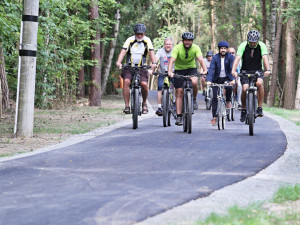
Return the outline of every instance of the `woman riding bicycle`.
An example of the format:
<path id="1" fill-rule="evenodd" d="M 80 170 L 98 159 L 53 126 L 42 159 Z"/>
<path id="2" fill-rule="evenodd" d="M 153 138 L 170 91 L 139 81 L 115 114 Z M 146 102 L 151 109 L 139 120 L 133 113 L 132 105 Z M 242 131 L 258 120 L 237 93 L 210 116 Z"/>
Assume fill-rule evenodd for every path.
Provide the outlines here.
<path id="1" fill-rule="evenodd" d="M 197 75 L 197 70 L 195 58 L 197 58 L 201 65 L 206 75 L 207 71 L 202 55 L 199 45 L 193 44 L 194 38 L 194 34 L 190 32 L 186 32 L 182 34 L 182 39 L 183 43 L 176 45 L 173 50 L 171 55 L 171 59 L 168 68 L 168 73 L 170 77 L 174 77 L 174 73 L 172 72 L 172 68 L 175 62 L 175 73 L 182 75 Z M 179 126 L 183 125 L 182 111 L 183 85 L 183 80 L 179 78 L 175 77 L 174 80 L 174 84 L 176 91 L 176 108 L 177 118 L 175 124 Z M 193 86 L 194 109 L 198 108 L 196 100 L 197 95 L 198 91 L 198 77 L 193 77 L 191 78 Z"/>
<path id="2" fill-rule="evenodd" d="M 207 84 L 209 85 L 212 83 L 223 84 L 226 82 L 228 82 L 232 85 L 235 83 L 235 78 L 232 76 L 231 72 L 234 60 L 234 56 L 229 53 L 228 50 L 229 45 L 226 41 L 222 41 L 218 43 L 219 53 L 213 56 L 208 72 L 207 79 Z M 212 114 L 213 118 L 211 122 L 212 125 L 216 125 L 217 120 L 217 111 L 218 103 L 217 99 L 218 87 L 212 87 L 213 89 L 212 108 Z M 225 87 L 226 91 L 226 96 L 227 108 L 231 108 L 231 101 L 232 87 Z"/>

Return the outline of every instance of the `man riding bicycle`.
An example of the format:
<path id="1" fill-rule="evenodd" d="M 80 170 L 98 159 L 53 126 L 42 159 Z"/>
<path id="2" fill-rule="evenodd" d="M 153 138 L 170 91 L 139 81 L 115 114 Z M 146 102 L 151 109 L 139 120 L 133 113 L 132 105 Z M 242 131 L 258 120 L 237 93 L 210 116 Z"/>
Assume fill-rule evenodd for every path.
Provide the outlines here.
<path id="1" fill-rule="evenodd" d="M 202 55 L 199 45 L 193 44 L 194 37 L 193 33 L 189 32 L 182 33 L 182 39 L 183 43 L 176 45 L 173 50 L 171 55 L 171 59 L 168 68 L 168 75 L 172 78 L 174 75 L 172 68 L 175 62 L 175 73 L 181 75 L 197 75 L 197 70 L 195 58 L 199 61 L 201 66 L 203 69 L 203 73 L 207 74 L 207 70 Z M 182 113 L 183 93 L 183 80 L 179 78 L 175 77 L 174 80 L 174 84 L 176 91 L 176 112 L 177 114 L 176 125 L 181 126 L 183 123 Z M 194 110 L 198 109 L 198 106 L 196 100 L 197 95 L 198 91 L 198 77 L 193 77 L 191 78 L 193 86 Z"/>
<path id="2" fill-rule="evenodd" d="M 210 50 L 209 51 L 208 50 L 206 54 L 206 58 L 204 58 L 204 61 L 208 72 L 209 69 L 213 54 L 214 53 Z M 202 95 L 205 96 L 206 94 L 206 78 L 202 76 L 201 76 L 200 80 L 201 86 L 203 92 Z M 200 71 L 201 74 L 203 74 L 203 68 L 201 68 Z"/>
<path id="3" fill-rule="evenodd" d="M 271 72 L 270 71 L 270 67 L 268 59 L 268 53 L 266 45 L 263 42 L 259 41 L 260 33 L 257 31 L 253 30 L 248 33 L 247 37 L 247 41 L 241 43 L 238 48 L 237 55 L 234 62 L 232 70 L 232 74 L 237 78 L 238 74 L 236 70 L 239 63 L 240 59 L 242 59 L 242 66 L 241 71 L 246 71 L 251 73 L 255 73 L 256 71 L 263 72 L 262 62 L 263 60 L 265 70 L 263 76 L 257 78 L 256 84 L 257 90 L 258 106 L 256 114 L 256 117 L 262 117 L 263 115 L 262 105 L 264 97 L 264 91 L 263 80 L 264 76 L 269 76 Z M 242 102 L 242 109 L 240 121 L 243 122 L 245 121 L 247 112 L 246 111 L 246 91 L 249 86 L 249 82 L 248 78 L 241 77 L 241 81 L 242 87 L 242 94 L 241 98 Z"/>
<path id="4" fill-rule="evenodd" d="M 168 72 L 168 67 L 171 56 L 171 54 L 173 47 L 173 40 L 171 37 L 167 37 L 164 41 L 164 47 L 158 50 L 155 56 L 156 56 L 156 59 L 155 64 L 157 64 L 159 60 L 160 63 L 159 66 L 159 73 L 164 74 Z M 159 76 L 158 79 L 158 90 L 157 95 L 158 109 L 156 112 L 156 113 L 158 116 L 162 116 L 162 90 L 164 82 L 164 76 Z M 174 66 L 173 69 L 174 71 Z"/>
<path id="5" fill-rule="evenodd" d="M 155 62 L 155 58 L 153 45 L 151 39 L 145 36 L 146 28 L 144 24 L 136 24 L 134 27 L 134 31 L 135 35 L 128 38 L 125 42 L 116 62 L 116 66 L 120 69 L 123 67 L 121 63 L 126 53 L 127 53 L 127 58 L 126 63 L 132 66 L 142 66 L 147 65 L 146 60 L 149 55 L 152 62 Z M 123 112 L 126 114 L 130 114 L 129 100 L 130 98 L 130 86 L 133 74 L 130 68 L 122 69 L 121 76 L 123 79 L 123 95 L 125 104 L 125 108 Z M 147 69 L 141 69 L 140 73 L 142 92 L 143 101 L 142 106 L 142 113 L 147 115 L 148 111 L 147 103 L 148 91 L 148 78 L 149 74 Z M 155 66 L 152 64 L 152 68 Z"/>
<path id="6" fill-rule="evenodd" d="M 228 52 L 228 49 L 229 45 L 226 41 L 222 41 L 218 43 L 219 53 L 213 56 L 208 72 L 207 79 L 207 84 L 209 85 L 212 83 L 223 84 L 226 82 L 228 82 L 232 85 L 235 83 L 235 78 L 232 76 L 231 72 L 234 60 L 234 56 Z M 217 116 L 218 98 L 217 100 L 218 87 L 212 87 L 213 92 L 212 105 L 212 114 L 213 118 L 211 121 L 211 125 L 216 125 L 217 119 L 216 120 Z M 226 96 L 227 108 L 231 108 L 232 107 L 231 102 L 232 86 L 230 86 L 226 86 L 225 88 L 226 92 Z"/>

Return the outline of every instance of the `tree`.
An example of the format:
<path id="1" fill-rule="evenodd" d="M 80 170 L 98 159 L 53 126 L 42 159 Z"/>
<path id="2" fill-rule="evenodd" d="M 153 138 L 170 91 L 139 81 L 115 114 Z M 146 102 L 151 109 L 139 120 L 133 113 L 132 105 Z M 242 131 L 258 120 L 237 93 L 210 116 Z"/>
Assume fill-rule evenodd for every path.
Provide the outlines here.
<path id="1" fill-rule="evenodd" d="M 98 0 L 92 0 L 90 6 L 89 10 L 90 16 L 90 21 L 92 22 L 93 26 L 95 29 L 95 33 L 91 38 L 93 42 L 91 44 L 91 59 L 94 63 L 95 64 L 91 66 L 91 80 L 89 96 L 89 105 L 92 106 L 100 106 L 101 104 L 101 71 L 100 64 L 101 66 L 100 53 L 100 30 L 97 26 L 96 22 L 99 17 L 98 4 Z"/>
<path id="2" fill-rule="evenodd" d="M 294 20 L 295 19 L 291 18 L 288 20 L 287 27 L 287 37 L 286 44 L 287 42 L 286 61 L 286 74 L 285 83 L 284 104 L 284 108 L 289 109 L 294 109 L 295 93 L 295 77 L 296 79 L 295 72 L 295 59 L 296 55 L 295 46 L 295 32 L 293 22 L 294 24 Z"/>
<path id="3" fill-rule="evenodd" d="M 8 108 L 9 104 L 8 105 L 9 99 L 9 92 L 7 80 L 5 68 L 5 61 L 4 57 L 3 50 L 1 43 L 0 44 L 0 116 L 2 119 L 4 111 Z"/>

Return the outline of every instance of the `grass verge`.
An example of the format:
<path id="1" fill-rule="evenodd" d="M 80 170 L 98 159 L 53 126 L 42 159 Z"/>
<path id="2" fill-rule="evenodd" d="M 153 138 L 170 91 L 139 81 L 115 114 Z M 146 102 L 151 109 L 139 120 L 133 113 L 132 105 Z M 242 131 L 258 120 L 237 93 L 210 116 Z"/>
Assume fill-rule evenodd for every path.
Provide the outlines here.
<path id="1" fill-rule="evenodd" d="M 267 107 L 265 104 L 264 106 L 264 110 L 271 113 L 282 117 L 288 120 L 293 122 L 298 126 L 300 126 L 300 110 L 289 110 L 281 108 L 271 107 Z"/>

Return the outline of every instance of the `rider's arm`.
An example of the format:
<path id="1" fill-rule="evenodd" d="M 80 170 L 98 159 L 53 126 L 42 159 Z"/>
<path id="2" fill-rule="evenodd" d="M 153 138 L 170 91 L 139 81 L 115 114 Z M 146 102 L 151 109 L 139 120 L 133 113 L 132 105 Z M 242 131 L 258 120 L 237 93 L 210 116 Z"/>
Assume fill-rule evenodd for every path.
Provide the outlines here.
<path id="1" fill-rule="evenodd" d="M 122 68 L 122 64 L 121 64 L 125 55 L 127 51 L 128 50 L 122 49 L 118 57 L 118 59 L 116 63 L 116 65 L 120 70 Z"/>
<path id="2" fill-rule="evenodd" d="M 197 58 L 201 66 L 202 71 L 203 69 L 203 74 L 207 74 L 207 68 L 205 64 L 204 60 L 202 56 L 198 56 Z"/>
<path id="3" fill-rule="evenodd" d="M 207 79 L 207 84 L 210 85 L 212 81 L 214 72 L 215 72 L 216 65 L 216 61 L 214 57 L 213 57 L 211 61 L 209 69 L 207 74 L 206 81 Z"/>
<path id="4" fill-rule="evenodd" d="M 168 68 L 168 75 L 171 77 L 173 77 L 174 74 L 173 74 L 172 70 L 174 63 L 176 60 L 177 59 L 171 56 L 170 63 L 169 61 Z"/>
<path id="5" fill-rule="evenodd" d="M 263 59 L 265 71 L 264 76 L 268 76 L 267 77 L 270 75 L 271 71 L 270 70 L 270 66 L 269 62 L 268 57 L 267 55 L 263 55 L 262 57 Z"/>
<path id="6" fill-rule="evenodd" d="M 239 62 L 241 58 L 241 56 L 240 55 L 236 55 L 236 56 L 233 63 L 232 70 L 231 72 L 234 77 L 237 78 L 238 73 L 237 75 L 237 69 Z"/>

